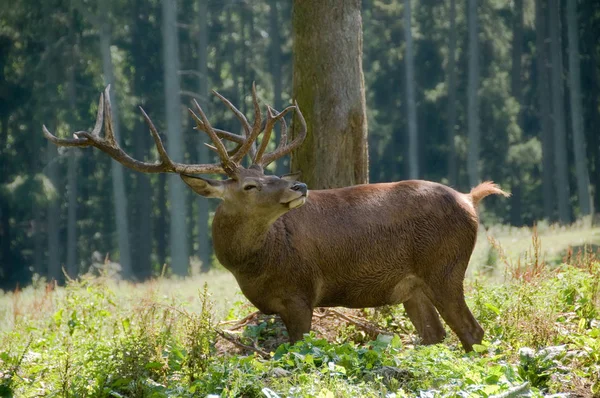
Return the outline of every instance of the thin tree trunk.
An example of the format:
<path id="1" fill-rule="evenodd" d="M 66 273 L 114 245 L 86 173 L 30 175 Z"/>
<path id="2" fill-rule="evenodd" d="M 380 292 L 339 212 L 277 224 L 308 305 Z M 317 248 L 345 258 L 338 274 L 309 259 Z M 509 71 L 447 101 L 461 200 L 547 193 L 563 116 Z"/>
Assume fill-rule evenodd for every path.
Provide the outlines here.
<path id="1" fill-rule="evenodd" d="M 11 271 L 12 262 L 11 241 L 12 243 L 10 220 L 10 204 L 5 196 L 0 194 L 0 280 L 8 281 Z M 6 155 L 3 153 L 7 145 L 8 137 L 8 115 L 2 115 L 0 122 L 0 184 L 5 184 L 8 172 L 6 165 Z"/>
<path id="2" fill-rule="evenodd" d="M 479 80 L 479 52 L 477 10 L 477 0 L 468 0 L 468 36 L 469 40 L 468 47 L 468 107 L 467 111 L 468 125 L 468 139 L 469 137 L 467 167 L 468 169 L 469 183 L 472 187 L 477 185 L 480 181 L 478 164 L 479 162 L 480 142 L 479 119 L 479 100 L 478 96 Z"/>
<path id="3" fill-rule="evenodd" d="M 511 89 L 511 93 L 513 97 L 519 105 L 519 113 L 517 118 L 517 122 L 520 128 L 522 128 L 522 114 L 521 110 L 522 104 L 522 84 L 521 71 L 522 69 L 521 62 L 523 42 L 523 0 L 514 0 L 513 38 L 512 45 Z M 522 226 L 522 172 L 519 165 L 513 165 L 513 181 L 511 203 L 511 224 L 517 226 Z"/>
<path id="4" fill-rule="evenodd" d="M 456 51 L 457 41 L 456 18 L 456 0 L 450 0 L 450 5 L 449 16 L 450 22 L 449 39 L 448 72 L 447 70 L 448 80 L 448 100 L 447 115 L 448 119 L 447 130 L 447 144 L 448 148 L 447 163 L 448 181 L 451 186 L 456 186 L 457 182 L 457 167 L 455 141 L 455 133 L 457 118 L 456 95 L 456 81 L 457 77 L 456 64 Z"/>
<path id="5" fill-rule="evenodd" d="M 412 29 L 411 6 L 411 0 L 404 0 L 404 30 L 406 45 L 405 60 L 406 82 L 406 94 L 408 119 L 409 151 L 408 155 L 409 165 L 409 178 L 414 179 L 419 178 L 419 161 L 417 119 L 415 92 L 414 59 L 413 48 Z"/>
<path id="6" fill-rule="evenodd" d="M 583 120 L 581 100 L 581 81 L 580 72 L 578 27 L 577 12 L 577 4 L 575 0 L 566 1 L 567 15 L 568 41 L 569 73 L 570 89 L 571 120 L 573 136 L 573 144 L 575 159 L 575 166 L 577 178 L 578 195 L 580 211 L 581 215 L 587 215 L 591 214 L 591 200 L 589 186 L 589 177 L 587 165 L 585 142 L 585 135 L 583 129 Z"/>
<path id="7" fill-rule="evenodd" d="M 162 267 L 166 264 L 167 258 L 167 240 L 168 236 L 167 219 L 167 178 L 166 174 L 159 174 L 158 178 L 156 206 L 158 215 L 156 221 L 156 248 L 158 261 L 162 271 Z"/>
<path id="8" fill-rule="evenodd" d="M 128 218 L 127 207 L 127 197 L 125 191 L 124 173 L 123 166 L 117 162 L 112 161 L 111 164 L 111 172 L 114 204 L 119 253 L 119 262 L 122 268 L 122 276 L 127 279 L 132 277 Z M 110 44 L 111 39 L 107 5 L 107 1 L 99 1 L 102 8 L 100 34 L 100 43 L 104 78 L 106 86 L 110 84 L 112 88 L 110 92 L 113 123 L 115 138 L 118 143 L 120 135 L 120 127 L 119 108 L 116 99 L 116 82 L 114 77 Z"/>
<path id="9" fill-rule="evenodd" d="M 548 71 L 548 39 L 546 24 L 547 14 L 547 7 L 544 0 L 535 0 L 536 29 L 537 75 L 539 114 L 541 132 L 542 152 L 542 189 L 544 216 L 549 220 L 553 220 L 555 204 L 553 150 L 553 138 L 551 130 L 551 122 L 550 89 L 549 87 L 550 75 Z"/>
<path id="10" fill-rule="evenodd" d="M 177 26 L 177 0 L 162 0 L 163 22 L 163 45 L 166 112 L 169 153 L 174 162 L 183 162 L 184 156 L 180 97 L 178 31 Z M 170 211 L 171 216 L 170 225 L 170 246 L 171 264 L 174 274 L 182 276 L 188 275 L 189 252 L 186 235 L 186 220 L 187 216 L 186 193 L 184 185 L 178 175 L 168 175 Z"/>
<path id="11" fill-rule="evenodd" d="M 368 182 L 368 156 L 364 82 L 362 67 L 362 26 L 359 0 L 338 1 L 332 0 L 295 0 L 292 19 L 294 36 L 294 95 L 305 117 L 309 133 L 303 145 L 292 154 L 292 170 L 302 170 L 302 180 L 312 189 L 330 188 L 364 183 Z M 298 124 L 295 120 L 293 134 L 297 134 Z"/>
<path id="12" fill-rule="evenodd" d="M 60 234 L 60 205 L 59 200 L 60 196 L 60 179 L 57 158 L 57 147 L 48 140 L 47 147 L 47 160 L 48 164 L 47 169 L 48 177 L 58 194 L 49 202 L 47 213 L 48 258 L 48 279 L 61 283 L 64 278 L 61 271 L 60 252 L 60 244 L 59 240 Z"/>
<path id="13" fill-rule="evenodd" d="M 134 226 L 132 230 L 132 254 L 136 261 L 132 263 L 132 270 L 137 280 L 144 281 L 152 276 L 151 254 L 152 250 L 152 200 L 153 192 L 148 175 L 143 173 L 135 173 L 136 188 L 134 194 L 134 202 L 131 207 L 133 217 L 132 222 Z M 149 91 L 146 80 L 151 78 L 147 66 L 149 51 L 154 50 L 145 42 L 144 35 L 150 30 L 147 26 L 148 13 L 143 0 L 136 0 L 134 4 L 134 12 L 135 18 L 132 37 L 135 43 L 132 54 L 135 71 L 133 80 L 134 92 L 138 98 L 146 99 Z M 137 159 L 143 159 L 150 151 L 150 137 L 147 126 L 142 122 L 141 118 L 136 118 L 133 155 Z"/>
<path id="14" fill-rule="evenodd" d="M 70 278 L 76 278 L 78 274 L 77 257 L 77 197 L 78 193 L 77 176 L 78 158 L 77 160 L 76 148 L 70 148 L 70 156 L 68 156 L 68 167 L 67 176 L 68 198 L 67 227 L 67 254 L 66 271 Z M 68 68 L 68 87 L 69 107 L 72 113 L 71 120 L 76 121 L 75 117 L 77 110 L 75 80 L 76 48 L 76 43 L 72 43 L 71 60 L 71 64 Z M 72 30 L 73 17 L 71 17 L 71 25 L 70 29 Z M 72 37 L 75 34 L 71 32 Z"/>
<path id="15" fill-rule="evenodd" d="M 208 0 L 198 0 L 198 69 L 199 75 L 198 88 L 198 92 L 201 96 L 199 102 L 203 109 L 207 110 L 208 106 L 208 71 L 207 67 L 208 61 L 208 31 L 207 27 L 208 19 Z M 208 223 L 209 219 L 209 204 L 208 199 L 198 195 L 197 203 L 198 209 L 197 219 L 198 229 L 198 250 L 197 255 L 202 263 L 201 270 L 206 273 L 211 267 L 212 249 L 210 244 L 209 227 Z M 209 163 L 209 155 L 208 150 L 203 142 L 199 142 L 197 148 L 199 163 Z"/>
<path id="16" fill-rule="evenodd" d="M 283 76 L 282 71 L 282 58 L 281 39 L 278 7 L 277 6 L 278 0 L 269 0 L 269 34 L 271 38 L 269 64 L 273 83 L 274 97 L 274 101 L 273 105 L 276 110 L 281 111 L 282 107 Z M 276 161 L 276 174 L 281 175 L 288 173 L 289 165 L 286 167 L 287 156 Z M 279 125 L 274 128 L 277 137 L 280 137 L 280 130 Z"/>
<path id="17" fill-rule="evenodd" d="M 560 36 L 561 28 L 559 14 L 559 2 L 556 0 L 549 0 L 550 25 L 552 72 L 551 74 L 552 92 L 553 131 L 554 139 L 554 153 L 558 209 L 559 219 L 561 223 L 565 224 L 571 222 L 571 215 L 569 205 L 569 198 L 570 194 L 568 174 L 567 151 L 567 144 L 565 128 L 564 105 L 564 96 L 562 58 L 562 50 Z"/>

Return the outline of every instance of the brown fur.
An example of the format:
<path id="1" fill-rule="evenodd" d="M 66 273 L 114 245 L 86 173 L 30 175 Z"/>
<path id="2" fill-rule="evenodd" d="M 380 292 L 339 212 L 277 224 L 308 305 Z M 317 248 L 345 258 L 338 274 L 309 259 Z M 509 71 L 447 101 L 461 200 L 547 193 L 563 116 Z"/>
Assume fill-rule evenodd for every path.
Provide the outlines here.
<path id="1" fill-rule="evenodd" d="M 361 185 L 338 189 L 311 191 L 304 205 L 276 217 L 255 216 L 246 205 L 237 207 L 240 197 L 233 201 L 225 198 L 215 214 L 212 232 L 217 258 L 236 278 L 245 296 L 262 312 L 279 314 L 286 325 L 291 341 L 297 340 L 310 330 L 312 312 L 315 307 L 340 306 L 354 308 L 372 307 L 403 303 L 408 315 L 426 344 L 441 342 L 446 335 L 437 312 L 458 336 L 466 350 L 471 350 L 473 344 L 481 342 L 483 331 L 464 302 L 463 285 L 465 273 L 477 236 L 478 218 L 475 206 L 483 197 L 492 194 L 507 194 L 488 181 L 476 187 L 468 194 L 463 194 L 443 185 L 426 181 L 404 181 L 394 183 Z M 239 187 L 253 170 L 243 170 L 246 174 L 237 181 L 228 180 L 224 183 L 235 195 L 239 195 Z M 269 192 L 266 184 L 258 199 L 264 208 L 281 187 Z M 193 181 L 184 180 L 198 192 Z"/>

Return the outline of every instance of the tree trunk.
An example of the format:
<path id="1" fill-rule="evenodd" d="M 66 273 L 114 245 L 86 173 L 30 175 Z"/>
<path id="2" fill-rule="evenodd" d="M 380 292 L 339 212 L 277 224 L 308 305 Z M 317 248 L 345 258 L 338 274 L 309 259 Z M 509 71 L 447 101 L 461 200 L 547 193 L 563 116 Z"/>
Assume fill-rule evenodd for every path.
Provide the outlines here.
<path id="1" fill-rule="evenodd" d="M 269 34 L 271 38 L 269 60 L 270 70 L 273 84 L 274 96 L 274 101 L 273 105 L 276 110 L 281 111 L 283 107 L 282 98 L 283 85 L 281 37 L 280 30 L 279 16 L 277 4 L 279 0 L 269 0 L 269 17 L 270 21 L 269 26 Z M 282 175 L 289 172 L 289 164 L 286 157 L 276 160 L 276 175 Z M 273 128 L 276 133 L 276 137 L 280 138 L 280 128 L 279 124 Z M 288 163 L 287 168 L 285 163 Z"/>
<path id="2" fill-rule="evenodd" d="M 583 129 L 583 120 L 581 100 L 581 81 L 580 72 L 578 26 L 577 13 L 577 4 L 575 0 L 566 1 L 567 15 L 568 41 L 569 73 L 570 89 L 571 120 L 573 137 L 573 144 L 575 159 L 575 166 L 577 178 L 578 195 L 580 212 L 583 216 L 591 214 L 591 200 L 589 186 L 589 177 L 587 165 L 585 142 L 585 137 Z"/>
<path id="3" fill-rule="evenodd" d="M 156 242 L 157 258 L 160 266 L 160 270 L 162 273 L 162 269 L 166 263 L 168 230 L 167 227 L 167 175 L 162 173 L 158 175 L 157 192 L 157 196 L 155 206 L 157 209 L 156 230 Z"/>
<path id="4" fill-rule="evenodd" d="M 61 271 L 60 252 L 60 244 L 59 240 L 60 234 L 60 207 L 59 198 L 61 197 L 60 190 L 60 180 L 57 157 L 57 147 L 49 141 L 47 143 L 47 167 L 48 177 L 56 190 L 57 194 L 49 203 L 47 211 L 47 225 L 48 247 L 48 279 L 58 281 L 60 284 L 63 280 L 63 275 Z M 53 128 L 51 131 L 55 131 Z"/>
<path id="5" fill-rule="evenodd" d="M 368 179 L 367 123 L 365 105 L 364 78 L 362 68 L 362 26 L 359 0 L 338 1 L 332 0 L 295 0 L 292 19 L 294 38 L 293 50 L 294 56 L 293 91 L 307 122 L 308 134 L 304 144 L 292 154 L 292 171 L 302 170 L 302 180 L 312 189 L 322 189 L 366 183 Z M 297 134 L 298 123 L 294 122 L 293 135 Z"/>
<path id="6" fill-rule="evenodd" d="M 117 162 L 111 161 L 111 171 L 113 196 L 119 253 L 119 262 L 122 268 L 122 276 L 127 279 L 132 278 L 129 232 L 127 205 L 127 199 L 125 191 L 124 173 L 123 166 Z M 110 34 L 109 16 L 106 1 L 100 1 L 98 5 L 102 8 L 101 15 L 100 42 L 104 80 L 106 85 L 110 84 L 112 88 L 110 94 L 114 134 L 118 143 L 120 134 L 120 127 L 119 108 L 116 99 L 116 82 L 114 77 L 110 44 L 111 39 Z"/>
<path id="7" fill-rule="evenodd" d="M 457 41 L 456 18 L 456 0 L 450 0 L 450 4 L 449 17 L 450 21 L 449 40 L 448 68 L 447 72 L 448 78 L 448 98 L 447 115 L 448 119 L 447 130 L 447 144 L 448 148 L 447 161 L 447 169 L 448 181 L 451 186 L 456 186 L 457 182 L 457 167 L 455 141 L 455 133 L 457 118 L 456 95 L 456 81 L 457 77 L 456 64 L 456 51 Z"/>
<path id="8" fill-rule="evenodd" d="M 77 262 L 77 197 L 78 193 L 77 174 L 78 161 L 77 156 L 78 149 L 74 148 L 69 148 L 68 165 L 67 177 L 68 197 L 67 228 L 67 254 L 66 271 L 70 278 L 76 278 L 79 272 Z M 76 103 L 75 71 L 76 59 L 76 43 L 73 41 L 71 53 L 71 64 L 68 68 L 68 87 L 69 106 L 71 114 L 71 122 L 76 121 L 77 104 Z M 71 17 L 71 30 L 72 31 L 73 18 Z M 71 32 L 72 37 L 75 34 Z M 75 123 L 70 124 L 75 126 Z"/>
<path id="9" fill-rule="evenodd" d="M 479 52 L 477 10 L 477 0 L 468 0 L 468 36 L 469 40 L 468 47 L 468 107 L 467 111 L 468 125 L 468 155 L 467 164 L 469 180 L 469 184 L 473 187 L 477 185 L 480 181 L 478 165 L 479 161 L 480 143 L 479 118 L 479 100 L 478 96 L 479 80 Z"/>
<path id="10" fill-rule="evenodd" d="M 8 281 L 10 276 L 12 261 L 11 243 L 10 208 L 10 204 L 7 198 L 0 193 L 0 280 Z M 8 171 L 6 165 L 6 156 L 3 152 L 7 146 L 8 138 L 8 115 L 3 114 L 0 120 L 0 184 L 8 183 L 7 179 Z"/>
<path id="11" fill-rule="evenodd" d="M 149 279 L 152 275 L 151 255 L 152 251 L 152 200 L 153 192 L 148 175 L 143 173 L 135 173 L 136 188 L 134 194 L 134 202 L 131 207 L 133 219 L 132 240 L 132 254 L 135 260 L 132 264 L 132 270 L 137 280 L 143 281 Z M 149 12 L 145 6 L 143 0 L 136 0 L 134 4 L 134 13 L 135 17 L 132 36 L 134 43 L 132 54 L 135 71 L 133 78 L 134 92 L 137 97 L 147 99 L 149 92 L 146 82 L 153 78 L 147 66 L 150 51 L 154 51 L 150 44 L 146 43 L 144 37 L 150 30 L 147 19 Z M 147 127 L 139 116 L 135 122 L 134 146 L 133 151 L 135 159 L 142 159 L 150 153 L 150 135 Z"/>
<path id="12" fill-rule="evenodd" d="M 419 153 L 416 104 L 415 95 L 414 57 L 413 48 L 412 29 L 411 6 L 411 0 L 404 0 L 404 30 L 406 45 L 405 60 L 406 82 L 406 94 L 408 122 L 409 150 L 408 156 L 409 164 L 409 178 L 414 179 L 419 178 Z"/>
<path id="13" fill-rule="evenodd" d="M 539 114 L 541 132 L 542 152 L 542 189 L 544 217 L 549 220 L 554 220 L 554 207 L 555 209 L 553 150 L 553 138 L 551 130 L 551 124 L 550 89 L 549 87 L 550 75 L 548 71 L 548 55 L 546 19 L 547 17 L 547 7 L 544 0 L 535 0 L 536 35 L 537 67 L 537 75 Z"/>
<path id="14" fill-rule="evenodd" d="M 553 130 L 554 140 L 555 179 L 556 181 L 559 221 L 563 224 L 568 224 L 571 220 L 571 215 L 569 205 L 569 197 L 570 195 L 568 173 L 567 152 L 567 144 L 565 128 L 564 105 L 563 70 L 562 65 L 562 50 L 560 36 L 561 28 L 559 14 L 559 2 L 556 0 L 549 0 L 549 4 L 550 22 L 549 27 L 551 39 L 551 51 L 552 71 L 551 75 L 552 93 Z"/>
<path id="15" fill-rule="evenodd" d="M 198 70 L 199 74 L 198 91 L 200 95 L 199 102 L 203 109 L 207 110 L 208 106 L 208 71 L 207 67 L 208 61 L 208 31 L 207 27 L 208 17 L 208 0 L 198 0 Z M 198 250 L 197 255 L 202 263 L 201 270 L 206 273 L 211 268 L 212 248 L 210 243 L 209 228 L 209 200 L 197 194 L 198 198 L 197 200 L 198 212 L 197 216 L 198 230 Z M 200 140 L 197 147 L 199 163 L 209 163 L 209 157 L 208 148 Z"/>
<path id="16" fill-rule="evenodd" d="M 182 131 L 181 110 L 180 97 L 178 31 L 177 26 L 177 0 L 162 0 L 163 22 L 163 47 L 166 112 L 169 154 L 174 162 L 184 162 L 184 143 Z M 186 220 L 187 216 L 186 193 L 184 185 L 178 175 L 168 175 L 170 213 L 171 217 L 170 224 L 170 244 L 171 266 L 174 274 L 182 276 L 188 275 L 189 252 L 186 235 Z"/>
<path id="17" fill-rule="evenodd" d="M 513 38 L 512 45 L 511 89 L 511 93 L 513 97 L 519 105 L 519 114 L 517 120 L 518 125 L 522 130 L 522 93 L 521 62 L 523 42 L 523 0 L 514 0 Z M 511 202 L 511 224 L 517 226 L 522 226 L 522 171 L 519 165 L 513 166 L 513 182 Z"/>

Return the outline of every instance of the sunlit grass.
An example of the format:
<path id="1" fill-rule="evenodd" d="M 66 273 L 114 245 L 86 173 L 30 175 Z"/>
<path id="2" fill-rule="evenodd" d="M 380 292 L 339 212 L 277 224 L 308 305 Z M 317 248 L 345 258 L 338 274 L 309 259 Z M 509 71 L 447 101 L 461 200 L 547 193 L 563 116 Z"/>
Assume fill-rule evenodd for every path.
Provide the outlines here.
<path id="1" fill-rule="evenodd" d="M 184 279 L 162 278 L 139 284 L 89 276 L 61 288 L 40 281 L 22 290 L 0 294 L 0 397 L 12 392 L 16 396 L 206 396 L 289 397 L 414 396 L 490 396 L 520 389 L 535 397 L 554 392 L 570 392 L 585 396 L 600 392 L 600 264 L 590 256 L 567 256 L 568 264 L 559 264 L 568 248 L 599 242 L 599 230 L 581 225 L 567 228 L 540 225 L 538 238 L 531 229 L 490 228 L 487 232 L 500 244 L 494 250 L 482 230 L 466 286 L 468 304 L 486 332 L 484 342 L 472 354 L 465 354 L 453 332 L 441 345 L 424 347 L 415 343 L 414 331 L 400 305 L 381 312 L 365 312 L 364 321 L 400 335 L 371 337 L 350 323 L 336 322 L 326 340 L 314 334 L 295 345 L 275 345 L 265 357 L 261 352 L 281 329 L 265 318 L 258 318 L 233 332 L 248 349 L 237 347 L 218 337 L 218 330 L 230 324 L 217 325 L 223 318 L 239 318 L 250 311 L 231 273 L 221 270 Z"/>

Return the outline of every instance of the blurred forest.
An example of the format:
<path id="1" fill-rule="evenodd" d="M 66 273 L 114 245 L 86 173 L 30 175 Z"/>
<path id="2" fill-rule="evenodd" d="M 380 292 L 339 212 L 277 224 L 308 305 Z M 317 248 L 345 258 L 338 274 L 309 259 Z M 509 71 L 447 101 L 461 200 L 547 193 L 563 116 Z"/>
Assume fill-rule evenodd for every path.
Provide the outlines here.
<path id="1" fill-rule="evenodd" d="M 97 149 L 59 148 L 43 139 L 42 124 L 61 137 L 93 126 L 98 95 L 110 82 L 115 126 L 122 147 L 137 159 L 156 160 L 154 145 L 137 107 L 142 105 L 165 136 L 167 148 L 173 159 L 205 163 L 209 155 L 184 112 L 194 97 L 202 104 L 213 124 L 228 131 L 240 131 L 239 122 L 208 91 L 214 88 L 250 115 L 252 81 L 256 82 L 260 99 L 280 110 L 292 99 L 293 60 L 304 55 L 293 51 L 292 0 L 3 0 L 0 9 L 0 288 L 13 288 L 39 277 L 64 281 L 63 269 L 70 278 L 104 264 L 106 256 L 120 265 L 124 278 L 142 280 L 161 273 L 165 264 L 173 264 L 169 272 L 186 276 L 190 257 L 205 270 L 211 268 L 210 215 L 216 205 L 177 184 L 180 194 L 170 192 L 168 180 L 175 176 L 134 174 Z M 465 192 L 478 181 L 492 179 L 514 195 L 510 200 L 492 200 L 485 206 L 484 223 L 530 225 L 541 219 L 568 224 L 600 207 L 600 2 L 593 0 L 362 0 L 363 58 L 368 126 L 370 183 L 415 178 L 443 182 Z M 272 165 L 270 173 L 289 173 L 289 158 Z"/>

